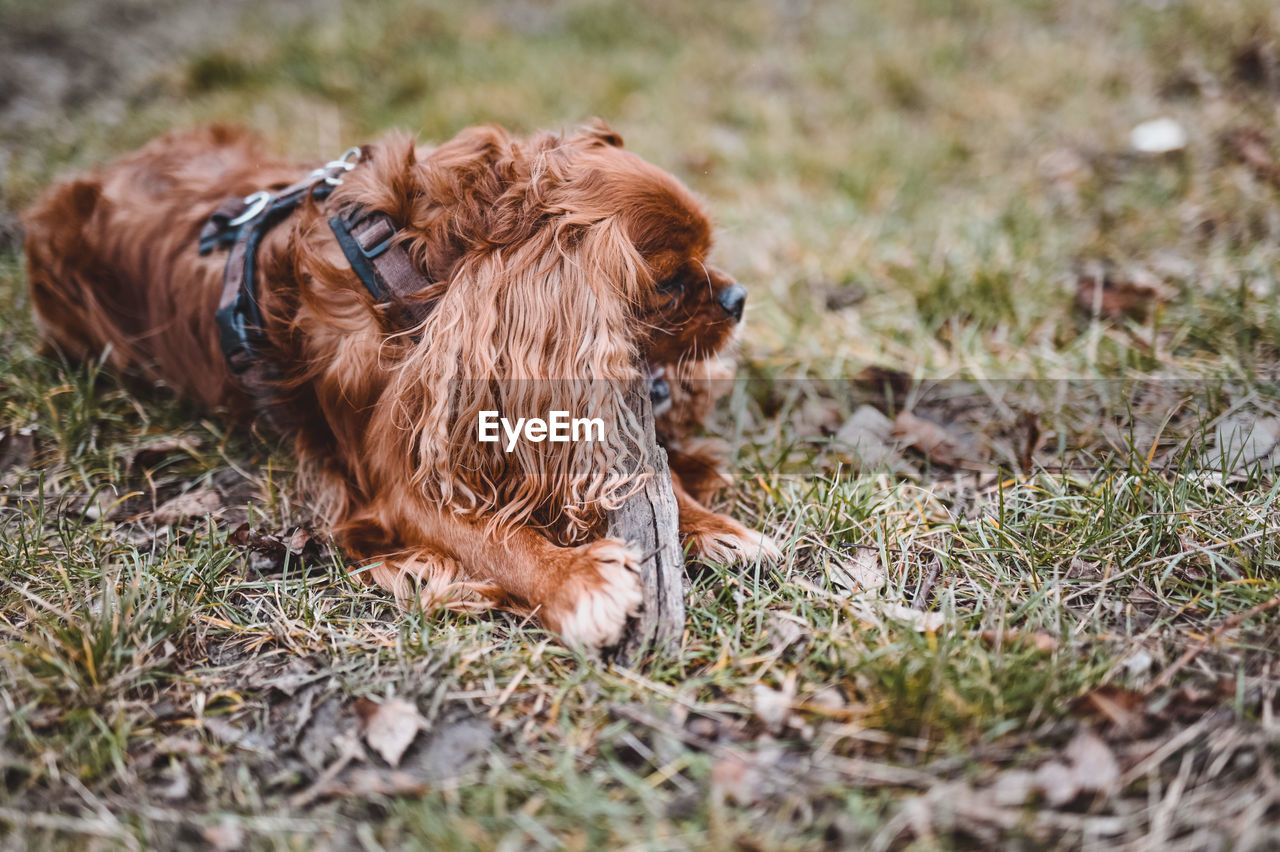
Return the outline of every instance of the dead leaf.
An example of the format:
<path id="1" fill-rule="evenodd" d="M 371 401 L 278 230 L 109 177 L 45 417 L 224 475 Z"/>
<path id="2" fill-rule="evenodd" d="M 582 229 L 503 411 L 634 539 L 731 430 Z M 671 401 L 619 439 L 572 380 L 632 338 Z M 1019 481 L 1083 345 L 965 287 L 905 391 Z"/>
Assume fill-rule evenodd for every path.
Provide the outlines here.
<path id="1" fill-rule="evenodd" d="M 1071 763 L 1071 769 L 1080 788 L 1085 791 L 1108 792 L 1119 781 L 1121 774 L 1120 767 L 1110 747 L 1088 728 L 1082 728 L 1064 750 L 1064 755 Z"/>
<path id="2" fill-rule="evenodd" d="M 833 583 L 844 588 L 850 594 L 865 592 L 874 592 L 883 588 L 887 582 L 887 576 L 882 565 L 879 551 L 874 547 L 859 545 L 854 548 L 850 559 L 837 563 L 828 562 L 827 569 Z"/>
<path id="3" fill-rule="evenodd" d="M 161 776 L 168 778 L 168 783 L 159 789 L 159 794 L 165 799 L 171 801 L 179 801 L 185 799 L 190 795 L 191 785 L 189 775 L 183 763 L 174 761 Z"/>
<path id="4" fill-rule="evenodd" d="M 364 698 L 357 702 L 356 709 L 363 721 L 363 735 L 368 745 L 381 755 L 392 768 L 398 766 L 403 754 L 416 737 L 419 731 L 428 727 L 428 723 L 420 714 L 415 704 L 399 698 L 394 698 L 379 704 Z"/>
<path id="5" fill-rule="evenodd" d="M 1095 792 L 1108 792 L 1120 781 L 1120 767 L 1109 746 L 1088 728 L 1081 728 L 1063 751 L 1060 758 L 1043 763 L 1032 772 L 1021 769 L 1009 769 L 1000 773 L 986 792 L 997 804 L 1004 807 L 1020 806 L 1034 792 L 1039 792 L 1050 807 L 1061 807 L 1073 801 L 1082 793 Z"/>
<path id="6" fill-rule="evenodd" d="M 211 488 L 203 487 L 182 494 L 164 503 L 152 513 L 152 520 L 159 525 L 177 524 L 193 518 L 200 518 L 220 510 L 223 504 L 220 495 Z"/>
<path id="7" fill-rule="evenodd" d="M 893 422 L 877 409 L 869 405 L 864 405 L 859 407 L 839 429 L 835 435 L 834 442 L 852 451 L 859 462 L 862 469 L 874 468 L 893 460 L 895 453 L 892 443 Z"/>
<path id="8" fill-rule="evenodd" d="M 1148 674 L 1154 662 L 1152 655 L 1144 649 L 1140 648 L 1121 660 L 1121 664 L 1132 678 L 1138 678 Z"/>
<path id="9" fill-rule="evenodd" d="M 1145 698 L 1139 692 L 1112 685 L 1103 685 L 1089 692 L 1075 703 L 1074 708 L 1077 713 L 1110 727 L 1116 732 L 1129 736 L 1138 736 L 1149 728 L 1146 711 Z"/>
<path id="10" fill-rule="evenodd" d="M 1117 277 L 1113 270 L 1098 262 L 1092 262 L 1077 276 L 1076 305 L 1081 312 L 1090 317 L 1114 320 L 1128 318 L 1139 320 L 1145 319 L 1154 307 L 1169 301 L 1170 294 L 1159 279 L 1149 272 L 1135 270 L 1125 278 Z"/>
<path id="11" fill-rule="evenodd" d="M 780 691 L 762 684 L 756 684 L 753 689 L 753 708 L 756 715 L 770 732 L 776 734 L 781 732 L 791 715 L 795 692 L 795 681 L 789 680 Z"/>
<path id="12" fill-rule="evenodd" d="M 842 419 L 842 407 L 840 402 L 832 399 L 810 396 L 791 414 L 790 421 L 797 437 L 827 435 L 831 435 L 840 427 Z"/>
<path id="13" fill-rule="evenodd" d="M 770 611 L 767 618 L 767 631 L 774 651 L 779 652 L 807 638 L 809 634 L 809 625 L 800 617 L 788 612 Z"/>
<path id="14" fill-rule="evenodd" d="M 245 750 L 266 755 L 269 751 L 268 743 L 261 733 L 241 728 L 218 716 L 205 716 L 202 720 L 203 727 L 222 742 Z"/>
<path id="15" fill-rule="evenodd" d="M 1059 761 L 1050 761 L 1037 768 L 1034 774 L 1034 785 L 1042 794 L 1049 805 L 1059 807 L 1073 800 L 1079 793 L 1081 788 L 1077 777 L 1070 767 Z"/>
<path id="16" fill-rule="evenodd" d="M 248 566 L 251 571 L 261 574 L 273 573 L 281 570 L 290 556 L 295 557 L 292 564 L 305 563 L 318 559 L 323 555 L 323 545 L 307 528 L 297 527 L 291 533 L 271 534 L 251 529 L 248 523 L 242 523 L 228 535 L 227 544 L 247 549 L 248 553 Z"/>
<path id="17" fill-rule="evenodd" d="M 904 446 L 913 447 L 930 458 L 934 463 L 953 468 L 962 466 L 968 461 L 977 461 L 977 452 L 943 426 L 918 416 L 904 409 L 895 418 L 892 434 Z"/>

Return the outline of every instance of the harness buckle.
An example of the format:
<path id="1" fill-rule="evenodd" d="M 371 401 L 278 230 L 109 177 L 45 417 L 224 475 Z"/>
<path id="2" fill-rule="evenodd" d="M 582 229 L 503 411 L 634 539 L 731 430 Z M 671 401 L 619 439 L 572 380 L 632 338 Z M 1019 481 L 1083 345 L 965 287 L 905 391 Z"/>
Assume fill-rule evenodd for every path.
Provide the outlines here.
<path id="1" fill-rule="evenodd" d="M 380 242 L 366 249 L 357 239 L 356 243 L 362 255 L 366 258 L 373 259 L 384 253 L 391 245 L 398 231 L 392 230 L 390 234 Z"/>
<path id="2" fill-rule="evenodd" d="M 228 221 L 227 226 L 234 228 L 253 220 L 263 212 L 272 199 L 272 194 L 266 190 L 256 192 L 244 198 L 244 203 L 248 205 L 246 210 L 238 216 Z"/>

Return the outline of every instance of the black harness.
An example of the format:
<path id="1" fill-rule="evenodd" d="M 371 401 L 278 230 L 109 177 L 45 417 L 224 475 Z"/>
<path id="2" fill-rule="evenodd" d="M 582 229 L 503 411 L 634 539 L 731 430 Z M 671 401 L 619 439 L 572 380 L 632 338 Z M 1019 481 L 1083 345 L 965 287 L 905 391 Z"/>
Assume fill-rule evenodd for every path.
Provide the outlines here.
<path id="1" fill-rule="evenodd" d="M 271 404 L 273 387 L 281 377 L 277 367 L 259 357 L 266 348 L 263 318 L 256 292 L 256 252 L 264 236 L 309 197 L 319 202 L 327 198 L 360 159 L 360 148 L 351 148 L 339 158 L 310 173 L 306 178 L 274 193 L 266 190 L 224 201 L 206 223 L 199 236 L 199 253 L 204 256 L 220 248 L 230 248 L 223 277 L 223 287 L 216 315 L 220 344 L 230 369 L 263 416 L 280 428 L 280 415 Z M 376 302 L 397 305 L 416 327 L 429 315 L 434 304 L 413 297 L 431 283 L 413 265 L 403 243 L 395 241 L 399 230 L 388 214 L 351 204 L 330 216 L 328 223 L 352 269 Z"/>

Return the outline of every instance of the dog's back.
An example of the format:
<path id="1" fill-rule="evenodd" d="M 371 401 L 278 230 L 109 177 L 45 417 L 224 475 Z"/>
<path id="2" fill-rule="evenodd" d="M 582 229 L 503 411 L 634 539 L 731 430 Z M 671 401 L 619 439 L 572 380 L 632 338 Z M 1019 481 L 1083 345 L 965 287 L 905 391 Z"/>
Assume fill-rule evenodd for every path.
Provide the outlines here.
<path id="1" fill-rule="evenodd" d="M 141 369 L 145 375 L 174 385 L 175 390 L 214 404 L 225 400 L 225 372 L 211 320 L 220 287 L 222 256 L 200 257 L 195 250 L 202 223 L 225 196 L 250 192 L 263 183 L 292 179 L 296 170 L 264 157 L 256 140 L 236 128 L 214 126 L 165 136 L 95 172 L 53 185 L 25 214 L 28 280 L 38 326 L 48 344 L 72 359 L 94 358 L 110 348 L 109 363 L 121 370 Z M 182 362 L 182 370 L 169 369 L 175 360 Z M 204 376 L 194 386 L 187 376 Z"/>

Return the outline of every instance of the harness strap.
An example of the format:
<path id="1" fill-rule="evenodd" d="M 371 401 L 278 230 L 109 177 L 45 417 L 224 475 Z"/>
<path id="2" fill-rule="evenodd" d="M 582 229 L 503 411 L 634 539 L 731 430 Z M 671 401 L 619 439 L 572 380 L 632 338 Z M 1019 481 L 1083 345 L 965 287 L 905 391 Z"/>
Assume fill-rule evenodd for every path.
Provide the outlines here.
<path id="1" fill-rule="evenodd" d="M 244 391 L 253 399 L 259 414 L 276 430 L 285 431 L 283 406 L 272 406 L 273 392 L 281 377 L 278 367 L 258 357 L 265 348 L 262 311 L 256 296 L 256 251 L 264 236 L 309 196 L 319 201 L 327 197 L 356 163 L 360 150 L 354 149 L 277 193 L 261 191 L 242 198 L 226 199 L 210 217 L 199 236 L 199 251 L 203 256 L 218 248 L 230 246 L 223 277 L 223 286 L 216 315 L 220 344 L 229 367 Z M 354 271 L 377 302 L 391 301 L 420 325 L 433 306 L 411 297 L 430 283 L 416 271 L 403 244 L 395 243 L 396 228 L 389 215 L 352 205 L 330 219 L 330 225 Z"/>
<path id="2" fill-rule="evenodd" d="M 428 283 L 413 265 L 403 244 L 395 241 L 398 230 L 390 216 L 383 212 L 355 206 L 349 206 L 330 218 L 329 225 L 353 270 L 378 302 L 390 302 L 407 314 L 414 326 L 420 325 L 432 311 L 434 304 L 414 298 Z"/>

